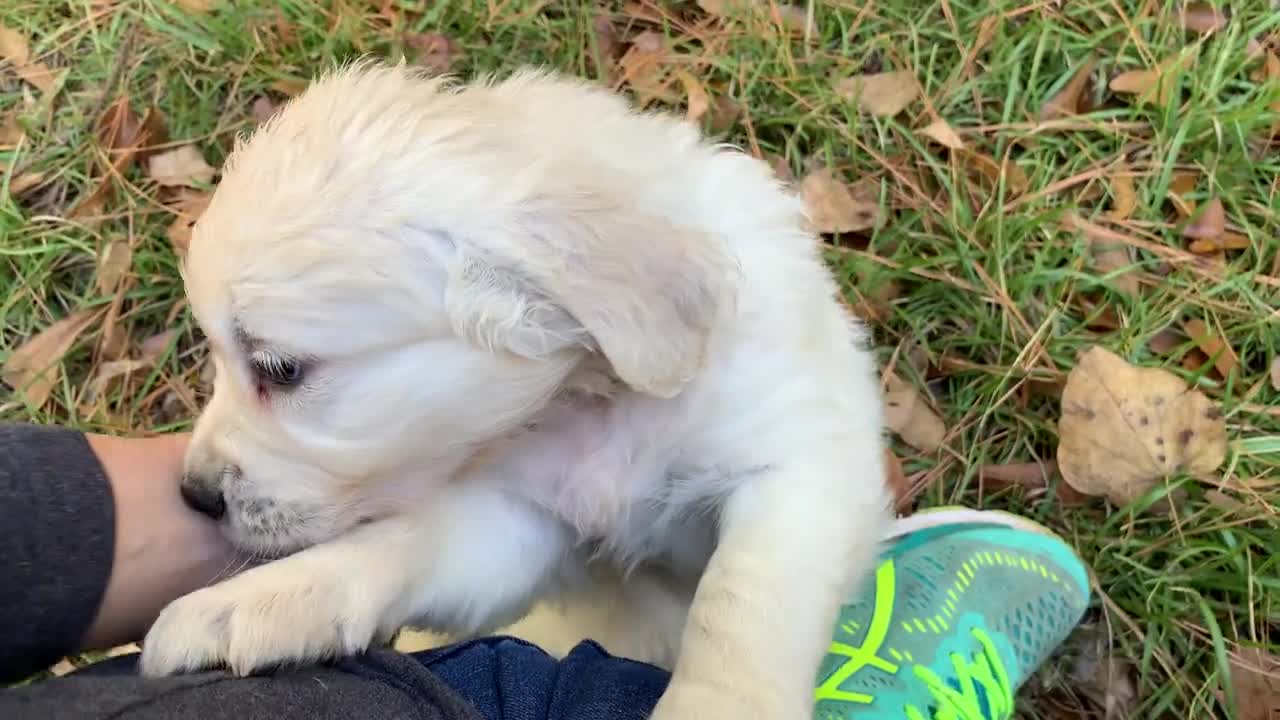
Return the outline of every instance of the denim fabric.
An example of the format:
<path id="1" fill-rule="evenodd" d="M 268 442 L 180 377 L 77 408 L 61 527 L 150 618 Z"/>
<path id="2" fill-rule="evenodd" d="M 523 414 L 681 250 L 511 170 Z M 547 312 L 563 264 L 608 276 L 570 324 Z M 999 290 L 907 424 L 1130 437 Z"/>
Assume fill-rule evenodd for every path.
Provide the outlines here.
<path id="1" fill-rule="evenodd" d="M 221 671 L 150 680 L 137 677 L 137 655 L 114 658 L 64 676 L 0 691 L 0 720 L 328 720 L 644 720 L 667 684 L 669 675 L 656 667 L 610 656 L 597 644 L 584 641 L 560 662 L 533 645 L 513 638 L 495 637 L 408 655 L 381 649 L 330 664 L 283 670 L 249 678 L 235 678 Z"/>
<path id="2" fill-rule="evenodd" d="M 495 637 L 413 655 L 441 680 L 473 705 L 486 720 L 642 720 L 648 717 L 670 678 L 667 672 L 650 665 L 613 657 L 597 644 L 589 641 L 579 644 L 562 660 L 558 661 L 535 646 L 514 638 Z"/>

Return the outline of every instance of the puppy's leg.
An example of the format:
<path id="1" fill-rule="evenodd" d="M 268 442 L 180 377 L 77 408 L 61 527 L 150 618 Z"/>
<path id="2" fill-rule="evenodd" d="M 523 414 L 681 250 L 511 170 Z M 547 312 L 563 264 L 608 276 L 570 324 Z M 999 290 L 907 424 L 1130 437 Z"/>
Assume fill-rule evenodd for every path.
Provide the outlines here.
<path id="1" fill-rule="evenodd" d="M 224 582 L 177 599 L 163 611 L 143 642 L 142 672 L 151 677 L 225 664 L 240 676 L 280 664 L 306 662 L 360 652 L 376 640 L 385 641 L 404 624 L 416 619 L 465 633 L 512 620 L 522 614 L 563 557 L 567 532 L 551 518 L 498 492 L 482 488 L 459 488 L 441 494 L 428 508 L 412 516 L 373 522 L 341 537 L 249 571 Z"/>
<path id="2" fill-rule="evenodd" d="M 687 621 L 671 685 L 654 711 L 653 720 L 801 720 L 812 716 L 816 673 L 830 639 L 841 602 L 871 568 L 881 534 L 890 516 L 888 495 L 883 481 L 881 451 L 872 432 L 865 437 L 835 437 L 827 447 L 796 448 L 770 470 L 737 489 L 724 506 L 719 543 L 700 582 Z"/>

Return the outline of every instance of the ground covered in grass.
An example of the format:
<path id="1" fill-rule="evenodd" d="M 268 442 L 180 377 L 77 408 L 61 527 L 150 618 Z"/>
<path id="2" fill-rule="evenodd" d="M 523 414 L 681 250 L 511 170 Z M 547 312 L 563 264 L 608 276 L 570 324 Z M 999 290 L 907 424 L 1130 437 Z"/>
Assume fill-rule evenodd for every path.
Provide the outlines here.
<path id="1" fill-rule="evenodd" d="M 1280 704 L 1280 549 L 1280 105 L 1280 10 L 1269 0 L 1183 4 L 1158 0 L 828 1 L 784 5 L 764 0 L 638 1 L 591 4 L 523 0 L 268 2 L 192 0 L 9 0 L 0 11 L 0 356 L 8 389 L 0 390 L 0 419 L 64 423 L 113 434 L 186 428 L 206 390 L 205 349 L 184 305 L 176 260 L 231 143 L 332 62 L 367 53 L 467 75 L 541 63 L 608 83 L 655 107 L 666 106 L 768 162 L 803 193 L 852 310 L 870 322 L 885 366 L 902 508 L 957 502 L 1024 512 L 1066 535 L 1090 562 L 1096 577 L 1095 606 L 1069 646 L 1024 689 L 1019 712 L 1028 717 L 1271 717 Z M 1144 406 L 1144 388 L 1167 388 L 1178 407 Z M 1157 433 L 1117 408 L 1128 398 L 1151 413 Z"/>

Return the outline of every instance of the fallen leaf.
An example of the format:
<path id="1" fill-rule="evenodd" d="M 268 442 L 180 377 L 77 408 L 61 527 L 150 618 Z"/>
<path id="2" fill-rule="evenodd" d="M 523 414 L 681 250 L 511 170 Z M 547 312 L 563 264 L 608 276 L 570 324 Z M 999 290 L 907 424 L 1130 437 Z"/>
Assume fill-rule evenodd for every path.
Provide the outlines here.
<path id="1" fill-rule="evenodd" d="M 695 124 L 699 124 L 703 116 L 707 114 L 710 108 L 710 100 L 706 90 L 698 80 L 690 72 L 683 70 L 677 70 L 675 74 L 684 88 L 686 95 L 686 121 Z"/>
<path id="2" fill-rule="evenodd" d="M 1065 118 L 1081 113 L 1096 61 L 1091 55 L 1075 73 L 1061 90 L 1052 97 L 1042 108 L 1039 114 L 1040 120 L 1044 121 Z"/>
<path id="3" fill-rule="evenodd" d="M 140 343 L 139 348 L 139 356 L 143 359 L 149 359 L 154 362 L 169 346 L 177 335 L 177 331 L 170 329 L 147 338 Z"/>
<path id="4" fill-rule="evenodd" d="M 43 172 L 33 171 L 20 174 L 9 182 L 9 192 L 15 196 L 19 196 L 31 189 L 38 186 L 44 182 L 46 176 Z"/>
<path id="5" fill-rule="evenodd" d="M 1170 355 L 1176 350 L 1182 346 L 1186 339 L 1182 335 L 1172 328 L 1164 328 L 1153 335 L 1147 342 L 1147 346 L 1155 353 L 1164 356 Z"/>
<path id="6" fill-rule="evenodd" d="M 178 186 L 197 187 L 202 184 L 208 184 L 212 182 L 216 170 L 208 165 L 197 148 L 192 145 L 183 145 L 150 157 L 148 164 L 148 174 L 161 185 L 169 187 Z"/>
<path id="7" fill-rule="evenodd" d="M 29 42 L 23 34 L 14 29 L 0 24 L 0 59 L 8 60 L 14 67 L 14 71 L 20 78 L 43 92 L 48 92 L 53 86 L 55 79 L 54 72 L 43 63 L 32 61 Z"/>
<path id="8" fill-rule="evenodd" d="M 1064 216 L 1062 223 L 1063 227 L 1081 232 L 1092 256 L 1095 269 L 1105 275 L 1113 275 L 1111 280 L 1117 288 L 1131 297 L 1135 297 L 1140 293 L 1141 283 L 1134 264 L 1131 245 L 1125 241 L 1125 235 L 1093 223 L 1072 213 Z"/>
<path id="9" fill-rule="evenodd" d="M 847 99 L 856 101 L 862 110 L 876 116 L 885 117 L 897 115 L 919 97 L 920 87 L 913 72 L 906 70 L 886 72 L 848 77 L 836 82 L 834 88 L 838 94 Z"/>
<path id="10" fill-rule="evenodd" d="M 655 99 L 667 96 L 664 67 L 667 56 L 666 39 L 657 32 L 647 30 L 635 37 L 630 46 L 619 61 L 620 75 L 619 82 L 624 83 L 631 88 L 640 104 L 644 105 Z"/>
<path id="11" fill-rule="evenodd" d="M 1214 471 L 1225 460 L 1227 444 L 1222 411 L 1198 390 L 1187 386 L 1180 378 L 1163 369 L 1134 367 L 1118 356 L 1095 345 L 1080 355 L 1077 365 L 1069 373 L 1062 400 L 1062 416 L 1058 424 L 1060 439 L 1057 457 L 1063 477 L 1073 488 L 1090 495 L 1102 495 L 1119 505 L 1127 504 L 1159 484 L 1161 480 L 1178 471 L 1200 476 Z"/>
<path id="12" fill-rule="evenodd" d="M 1235 512 L 1244 510 L 1247 506 L 1242 502 L 1220 490 L 1212 489 L 1205 492 L 1204 499 L 1211 505 L 1229 512 Z"/>
<path id="13" fill-rule="evenodd" d="M 941 447 L 946 434 L 946 426 L 942 419 L 931 409 L 913 386 L 907 383 L 891 372 L 886 378 L 884 395 L 885 417 L 885 424 L 906 443 L 923 452 L 931 453 L 937 451 Z"/>
<path id="14" fill-rule="evenodd" d="M 884 452 L 887 478 L 886 482 L 894 497 L 897 510 L 901 512 L 908 508 L 913 498 L 913 485 L 905 474 L 901 460 L 892 450 L 886 448 Z"/>
<path id="15" fill-rule="evenodd" d="M 1120 222 L 1129 218 L 1138 205 L 1138 198 L 1132 177 L 1128 174 L 1127 166 L 1121 164 L 1111 178 L 1110 186 L 1112 197 L 1112 208 L 1106 212 L 1106 217 L 1114 222 Z"/>
<path id="16" fill-rule="evenodd" d="M 819 167 L 808 173 L 800 182 L 799 192 L 811 225 L 816 232 L 829 234 L 862 231 L 876 227 L 880 220 L 879 204 L 875 193 L 859 192 L 839 180 L 829 168 Z"/>
<path id="17" fill-rule="evenodd" d="M 25 397 L 30 406 L 40 408 L 47 402 L 60 377 L 62 359 L 78 338 L 99 316 L 98 310 L 82 310 L 57 321 L 24 343 L 9 356 L 0 372 L 0 378 L 17 392 Z"/>
<path id="18" fill-rule="evenodd" d="M 728 94 L 720 93 L 714 96 L 708 116 L 707 131 L 714 135 L 726 133 L 733 128 L 742 113 L 742 106 Z"/>
<path id="19" fill-rule="evenodd" d="M 199 192 L 187 192 L 182 195 L 172 209 L 176 211 L 176 216 L 169 226 L 166 233 L 175 252 L 180 256 L 185 254 L 191 241 L 193 227 L 208 206 L 212 194 Z"/>
<path id="20" fill-rule="evenodd" d="M 784 157 L 769 153 L 765 153 L 763 158 L 770 167 L 777 178 L 784 183 L 788 185 L 794 183 L 796 179 L 790 165 L 789 161 Z"/>
<path id="21" fill-rule="evenodd" d="M 1178 85 L 1178 77 L 1194 60 L 1194 54 L 1184 52 L 1176 54 L 1160 63 L 1156 68 L 1127 71 L 1119 74 L 1112 79 L 1109 86 L 1112 92 L 1135 95 L 1139 105 L 1153 102 L 1162 107 L 1168 105 Z"/>
<path id="22" fill-rule="evenodd" d="M 149 108 L 140 120 L 132 110 L 128 96 L 123 95 L 110 105 L 96 123 L 95 131 L 99 144 L 107 150 L 112 166 L 117 173 L 122 173 L 132 165 L 135 160 L 144 160 L 156 152 L 155 147 L 168 142 L 168 132 L 163 115 L 155 108 Z"/>
<path id="23" fill-rule="evenodd" d="M 277 104 L 269 98 L 264 96 L 261 96 L 255 99 L 251 107 L 251 114 L 256 124 L 260 125 L 274 116 L 278 109 Z"/>
<path id="24" fill-rule="evenodd" d="M 953 150 L 960 150 L 964 148 L 964 142 L 951 125 L 945 120 L 940 118 L 922 129 L 920 133 L 928 137 L 943 146 Z"/>
<path id="25" fill-rule="evenodd" d="M 211 8 L 216 0 L 172 0 L 172 2 L 187 12 L 193 14 L 206 14 Z"/>
<path id="26" fill-rule="evenodd" d="M 1259 648 L 1245 648 L 1230 657 L 1231 681 L 1240 715 L 1238 720 L 1272 720 L 1280 714 L 1280 658 Z"/>
<path id="27" fill-rule="evenodd" d="M 612 17 L 602 12 L 595 15 L 592 22 L 592 30 L 595 40 L 595 48 L 599 58 L 594 58 L 598 76 L 612 78 L 618 61 L 625 52 L 625 45 L 619 37 L 615 28 Z"/>
<path id="28" fill-rule="evenodd" d="M 300 94 L 307 88 L 308 84 L 306 81 L 293 78 L 282 78 L 272 82 L 269 86 L 271 89 L 287 97 L 293 97 Z"/>
<path id="29" fill-rule="evenodd" d="M 4 117 L 3 121 L 0 121 L 0 149 L 10 149 L 16 146 L 25 136 L 25 132 L 19 124 L 15 113 L 10 113 Z"/>
<path id="30" fill-rule="evenodd" d="M 1230 345 L 1220 334 L 1210 330 L 1206 323 L 1199 319 L 1192 318 L 1183 322 L 1183 329 L 1190 340 L 1196 344 L 1205 355 L 1212 359 L 1222 378 L 1226 379 L 1239 365 L 1238 357 Z"/>
<path id="31" fill-rule="evenodd" d="M 1024 193 L 1029 189 L 1030 183 L 1026 173 L 1010 159 L 998 163 L 991 156 L 981 153 L 968 150 L 963 150 L 956 153 L 965 166 L 987 180 L 993 186 L 997 186 L 1003 178 L 1009 190 L 1016 194 Z"/>
<path id="32" fill-rule="evenodd" d="M 86 400 L 92 402 L 104 395 L 113 380 L 126 377 L 137 371 L 150 368 L 154 361 L 147 359 L 120 359 L 100 363 L 89 385 Z"/>
<path id="33" fill-rule="evenodd" d="M 404 36 L 406 44 L 416 51 L 415 64 L 439 74 L 449 72 L 453 66 L 463 54 L 462 46 L 455 39 L 438 32 L 428 32 L 426 33 L 408 33 Z"/>
<path id="34" fill-rule="evenodd" d="M 0 24 L 0 59 L 6 59 L 16 67 L 27 64 L 31 59 L 29 43 L 25 35 L 10 27 Z"/>
<path id="35" fill-rule="evenodd" d="M 1031 490 L 1043 491 L 1049 489 L 1055 476 L 1058 472 L 1056 461 L 1002 464 L 988 464 L 980 466 L 978 470 L 978 477 L 987 489 L 1001 489 L 1011 487 L 1021 487 Z M 1058 483 L 1055 495 L 1063 505 L 1070 507 L 1082 505 L 1088 502 L 1089 498 L 1065 483 Z"/>
<path id="36" fill-rule="evenodd" d="M 1181 8 L 1180 17 L 1181 25 L 1187 30 L 1198 33 L 1209 33 L 1219 31 L 1226 27 L 1228 18 L 1222 9 L 1205 2 L 1196 2 L 1187 4 Z"/>
<path id="37" fill-rule="evenodd" d="M 1223 235 L 1225 231 L 1226 215 L 1221 199 L 1216 196 L 1210 199 L 1199 216 L 1185 227 L 1183 231 L 1184 236 L 1193 239 L 1215 240 Z"/>
<path id="38" fill-rule="evenodd" d="M 102 293 L 107 294 L 114 292 L 132 267 L 132 248 L 127 240 L 119 239 L 108 243 L 98 258 L 96 276 L 97 286 Z"/>
<path id="39" fill-rule="evenodd" d="M 1188 217 L 1195 212 L 1196 204 L 1186 196 L 1195 191 L 1198 181 L 1197 175 L 1190 172 L 1175 172 L 1171 179 L 1168 191 L 1168 197 L 1174 204 L 1176 210 L 1181 217 Z"/>
<path id="40" fill-rule="evenodd" d="M 754 12 L 766 14 L 772 22 L 788 32 L 796 34 L 812 33 L 813 21 L 805 4 L 785 4 L 773 2 L 769 0 L 698 0 L 697 5 L 710 15 L 721 17 L 734 17 L 741 14 Z"/>
<path id="41" fill-rule="evenodd" d="M 1064 658 L 1070 658 L 1068 681 L 1073 691 L 1087 697 L 1103 709 L 1104 720 L 1129 720 L 1134 717 L 1139 698 L 1137 687 L 1138 668 L 1134 662 L 1116 654 L 1110 642 L 1111 633 L 1096 622 L 1079 625 L 1060 650 Z"/>
<path id="42" fill-rule="evenodd" d="M 1269 373 L 1271 385 L 1274 390 L 1280 391 L 1280 354 L 1271 361 Z"/>
<path id="43" fill-rule="evenodd" d="M 111 177 L 101 178 L 98 185 L 93 191 L 76 202 L 68 212 L 67 217 L 71 219 L 84 221 L 88 224 L 93 225 L 105 215 L 107 204 L 114 195 L 114 183 Z"/>

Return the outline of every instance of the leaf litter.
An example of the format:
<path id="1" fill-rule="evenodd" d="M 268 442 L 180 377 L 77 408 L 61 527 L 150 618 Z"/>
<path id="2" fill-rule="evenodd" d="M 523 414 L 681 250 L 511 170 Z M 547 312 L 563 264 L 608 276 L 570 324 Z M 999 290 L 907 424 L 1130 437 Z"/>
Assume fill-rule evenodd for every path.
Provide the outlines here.
<path id="1" fill-rule="evenodd" d="M 1221 410 L 1207 397 L 1167 370 L 1135 367 L 1103 347 L 1094 346 L 1082 353 L 1076 366 L 1070 371 L 1062 397 L 1057 458 L 1063 476 L 1075 489 L 1090 495 L 1103 495 L 1117 505 L 1127 504 L 1145 493 L 1176 472 L 1200 477 L 1215 471 L 1225 459 L 1227 446 L 1225 424 Z"/>
<path id="2" fill-rule="evenodd" d="M 45 405 L 61 377 L 62 370 L 61 361 L 82 333 L 100 317 L 99 310 L 81 310 L 57 321 L 26 341 L 11 354 L 0 371 L 0 378 L 22 396 L 31 405 L 38 408 Z"/>

